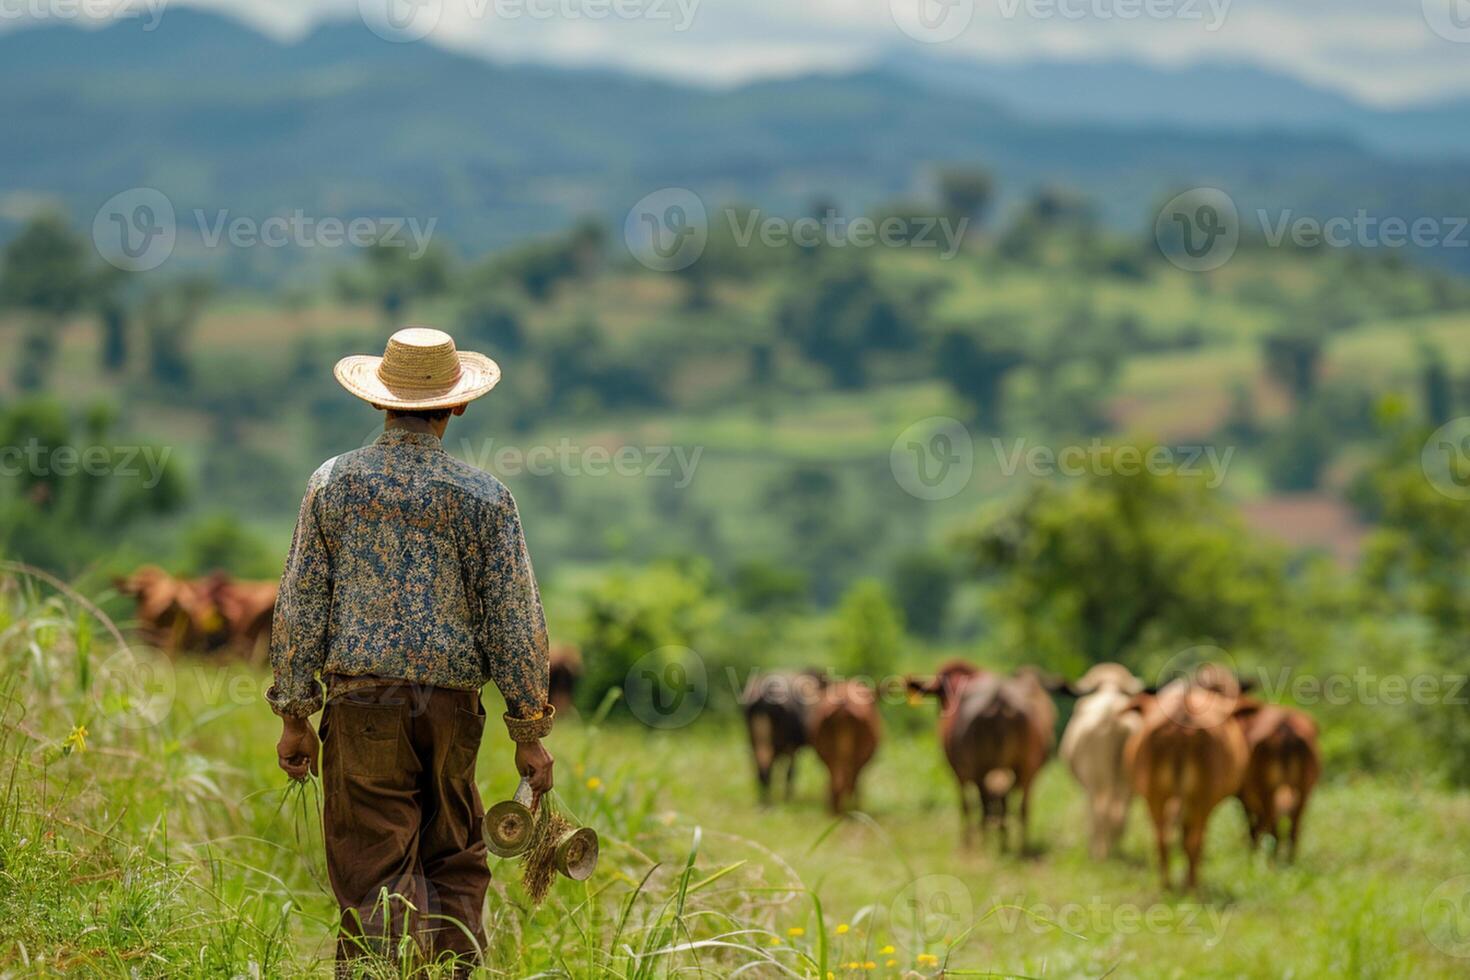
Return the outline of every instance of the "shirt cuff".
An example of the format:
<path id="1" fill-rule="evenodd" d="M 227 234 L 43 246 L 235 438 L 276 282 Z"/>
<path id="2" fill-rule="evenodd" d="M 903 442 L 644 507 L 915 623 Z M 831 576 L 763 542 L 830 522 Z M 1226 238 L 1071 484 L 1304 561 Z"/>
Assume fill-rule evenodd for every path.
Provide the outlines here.
<path id="1" fill-rule="evenodd" d="M 511 739 L 517 743 L 538 741 L 551 733 L 555 717 L 555 708 L 548 704 L 532 718 L 517 718 L 507 712 L 503 717 Z"/>
<path id="2" fill-rule="evenodd" d="M 290 697 L 274 684 L 267 691 L 266 697 L 272 708 L 277 714 L 286 717 L 305 719 L 321 709 L 323 701 L 320 691 L 314 684 L 309 694 L 298 697 Z"/>

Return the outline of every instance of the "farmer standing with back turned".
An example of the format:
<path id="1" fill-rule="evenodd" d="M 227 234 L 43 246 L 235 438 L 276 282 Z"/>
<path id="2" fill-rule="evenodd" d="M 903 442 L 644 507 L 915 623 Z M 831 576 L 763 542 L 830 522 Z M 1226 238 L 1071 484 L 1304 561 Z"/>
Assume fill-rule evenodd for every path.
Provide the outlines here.
<path id="1" fill-rule="evenodd" d="M 297 781 L 317 772 L 320 743 L 326 859 L 332 887 L 341 907 L 337 973 L 347 976 L 350 959 L 366 950 L 391 951 L 405 930 L 413 931 L 430 959 L 456 953 L 472 962 L 485 942 L 482 911 L 490 877 L 474 768 L 486 718 L 478 690 L 492 680 L 503 694 L 516 767 L 538 796 L 551 788 L 553 759 L 540 742 L 551 730 L 554 712 L 547 702 L 548 664 L 544 617 L 515 503 L 498 479 L 450 456 L 440 444 L 449 419 L 497 384 L 500 368 L 481 353 L 457 352 L 453 340 L 441 331 L 416 327 L 394 333 L 383 357 L 351 356 L 336 364 L 335 377 L 349 392 L 388 412 L 384 431 L 374 444 L 329 460 L 312 475 L 305 493 L 276 604 L 271 646 L 274 682 L 266 697 L 284 722 L 277 749 L 280 767 Z M 308 718 L 324 704 L 319 741 Z"/>

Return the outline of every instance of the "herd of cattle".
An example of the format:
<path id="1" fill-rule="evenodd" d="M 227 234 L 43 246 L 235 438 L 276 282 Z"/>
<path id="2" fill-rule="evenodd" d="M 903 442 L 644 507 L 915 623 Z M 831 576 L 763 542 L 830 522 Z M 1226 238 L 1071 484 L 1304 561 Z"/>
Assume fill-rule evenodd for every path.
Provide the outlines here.
<path id="1" fill-rule="evenodd" d="M 233 650 L 255 659 L 263 658 L 268 644 L 278 586 L 275 582 L 236 580 L 221 572 L 202 578 L 180 578 L 150 564 L 113 583 L 121 594 L 135 599 L 138 630 L 149 644 L 172 653 Z"/>
<path id="2" fill-rule="evenodd" d="M 964 843 L 994 827 L 1003 850 L 1009 845 L 1009 799 L 1018 794 L 1019 845 L 1024 850 L 1033 782 L 1054 748 L 1058 714 L 1053 693 L 1078 698 L 1058 751 L 1082 786 L 1089 805 L 1091 852 L 1105 858 L 1121 838 L 1133 794 L 1143 797 L 1154 827 L 1162 879 L 1168 888 L 1170 837 L 1177 826 L 1187 863 L 1186 886 L 1196 888 L 1205 829 L 1213 809 L 1232 794 L 1241 799 L 1253 844 L 1270 835 L 1294 858 L 1305 807 L 1322 768 L 1315 723 L 1304 712 L 1250 698 L 1235 675 L 1211 663 L 1154 691 L 1118 664 L 1098 664 L 1072 684 L 1027 667 L 1007 676 L 955 659 L 931 677 L 911 677 L 905 682 L 911 698 L 936 697 L 939 707 L 938 740 L 958 782 Z M 762 800 L 768 802 L 778 765 L 788 800 L 792 792 L 796 754 L 809 745 L 829 771 L 828 804 L 837 813 L 854 803 L 860 774 L 875 756 L 882 735 L 877 690 L 859 681 L 830 679 L 820 671 L 766 673 L 752 679 L 742 699 Z M 277 587 L 274 582 L 239 581 L 222 574 L 186 580 L 149 565 L 116 583 L 120 592 L 136 599 L 138 626 L 148 642 L 168 652 L 233 650 L 258 660 L 266 654 Z M 569 709 L 582 668 L 580 652 L 570 645 L 551 649 L 550 699 L 561 715 Z M 978 796 L 979 820 L 972 819 L 972 796 Z"/>
<path id="3" fill-rule="evenodd" d="M 1104 859 L 1120 840 L 1133 794 L 1143 797 L 1154 829 L 1164 887 L 1170 886 L 1170 840 L 1177 826 L 1187 863 L 1186 886 L 1196 889 L 1206 824 L 1213 810 L 1232 794 L 1241 799 L 1253 847 L 1270 835 L 1287 858 L 1294 858 L 1305 807 L 1322 769 L 1315 722 L 1297 709 L 1258 701 L 1232 673 L 1210 663 L 1157 689 L 1150 689 L 1120 664 L 1098 664 L 1072 684 L 1027 667 L 1007 676 L 961 661 L 950 661 L 933 676 L 907 678 L 911 698 L 936 697 L 939 706 L 938 739 L 958 783 L 964 844 L 973 841 L 972 797 L 978 794 L 980 834 L 994 826 L 1004 850 L 1008 844 L 1008 800 L 1019 795 L 1019 846 L 1024 849 L 1033 781 L 1054 747 L 1058 712 L 1051 695 L 1058 693 L 1078 698 L 1058 750 L 1088 797 L 1092 855 Z M 881 737 L 877 690 L 857 681 L 830 681 L 818 671 L 768 673 L 752 679 L 742 698 L 762 801 L 768 803 L 777 767 L 782 766 L 786 798 L 791 796 L 796 754 L 809 745 L 829 771 L 828 805 L 838 813 L 855 797 L 859 774 L 874 757 Z"/>

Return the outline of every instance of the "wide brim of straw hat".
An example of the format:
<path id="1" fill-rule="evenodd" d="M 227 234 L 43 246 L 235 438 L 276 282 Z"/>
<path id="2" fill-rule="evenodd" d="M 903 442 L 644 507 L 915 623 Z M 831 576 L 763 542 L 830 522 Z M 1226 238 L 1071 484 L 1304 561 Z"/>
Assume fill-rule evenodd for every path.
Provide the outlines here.
<path id="1" fill-rule="evenodd" d="M 456 351 L 460 369 L 458 378 L 448 385 L 419 385 L 402 381 L 384 382 L 379 370 L 384 360 L 381 356 L 353 355 L 342 358 L 334 367 L 334 377 L 350 393 L 379 407 L 404 410 L 429 410 L 455 407 L 486 395 L 500 381 L 501 371 L 495 360 L 476 352 Z"/>

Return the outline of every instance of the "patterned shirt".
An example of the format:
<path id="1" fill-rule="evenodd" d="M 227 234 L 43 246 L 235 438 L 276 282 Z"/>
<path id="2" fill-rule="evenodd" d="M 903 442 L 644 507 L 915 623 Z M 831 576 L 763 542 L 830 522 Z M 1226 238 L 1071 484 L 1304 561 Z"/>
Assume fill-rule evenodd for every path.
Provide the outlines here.
<path id="1" fill-rule="evenodd" d="M 373 676 L 474 691 L 493 680 L 505 698 L 510 718 L 538 718 L 547 702 L 548 658 L 544 616 L 515 503 L 509 491 L 494 477 L 450 456 L 418 420 L 394 420 L 374 444 L 327 461 L 309 478 L 275 608 L 271 642 L 274 682 L 266 697 L 280 714 L 305 718 L 323 705 L 318 673 L 337 679 Z"/>

